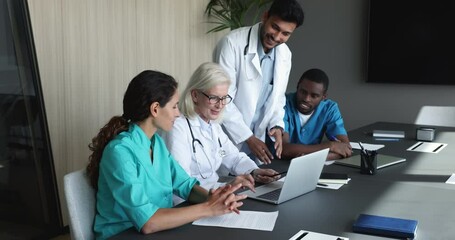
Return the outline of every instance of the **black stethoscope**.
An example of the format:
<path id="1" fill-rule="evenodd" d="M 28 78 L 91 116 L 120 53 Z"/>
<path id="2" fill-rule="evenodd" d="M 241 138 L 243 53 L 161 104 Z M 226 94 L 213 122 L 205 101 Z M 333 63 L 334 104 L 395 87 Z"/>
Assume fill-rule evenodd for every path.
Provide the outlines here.
<path id="1" fill-rule="evenodd" d="M 248 51 L 250 38 L 251 32 L 253 27 L 250 27 L 249 32 L 248 30 L 247 43 L 244 49 L 244 56 L 246 55 Z"/>
<path id="2" fill-rule="evenodd" d="M 204 147 L 202 143 L 199 139 L 195 138 L 189 121 L 187 117 L 186 120 L 189 127 L 189 128 L 192 139 L 192 147 L 193 151 L 196 161 L 198 169 L 200 175 L 203 179 L 207 179 L 213 175 L 214 171 L 212 164 L 204 149 Z M 210 175 L 205 177 L 202 173 L 200 163 L 197 157 L 196 150 L 196 146 L 199 146 L 201 149 L 206 158 L 206 159 L 210 166 Z M 220 149 L 219 152 L 220 157 L 223 158 L 226 154 L 224 150 L 222 149 L 222 145 L 219 137 L 218 136 L 218 141 Z"/>
<path id="3" fill-rule="evenodd" d="M 244 49 L 244 56 L 246 56 L 247 52 L 248 54 L 249 44 L 250 39 L 252 28 L 254 27 L 250 27 L 249 31 L 248 32 L 246 45 Z M 273 84 L 273 77 L 270 83 L 272 86 Z"/>

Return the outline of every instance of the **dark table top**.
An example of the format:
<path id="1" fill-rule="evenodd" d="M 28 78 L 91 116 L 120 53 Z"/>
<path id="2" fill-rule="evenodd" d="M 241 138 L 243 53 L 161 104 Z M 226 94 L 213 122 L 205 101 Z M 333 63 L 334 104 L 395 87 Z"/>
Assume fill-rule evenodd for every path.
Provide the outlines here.
<path id="1" fill-rule="evenodd" d="M 189 224 L 173 229 L 148 235 L 143 235 L 131 229 L 117 235 L 112 239 L 266 239 L 288 239 L 302 229 L 326 234 L 337 235 L 354 239 L 385 239 L 377 236 L 360 234 L 352 232 L 352 224 L 360 213 L 414 219 L 419 222 L 417 235 L 417 239 L 453 239 L 455 232 L 453 225 L 455 221 L 455 185 L 444 183 L 455 170 L 455 151 L 453 147 L 455 143 L 455 128 L 436 127 L 436 136 L 434 142 L 448 143 L 449 145 L 437 154 L 405 151 L 416 142 L 416 130 L 418 126 L 411 124 L 377 122 L 349 132 L 349 137 L 352 142 L 361 141 L 365 143 L 384 144 L 385 148 L 379 149 L 378 153 L 407 158 L 405 162 L 378 170 L 376 175 L 363 175 L 359 173 L 359 169 L 342 166 L 334 164 L 325 166 L 323 171 L 328 172 L 347 173 L 351 178 L 350 182 L 337 190 L 318 188 L 314 191 L 279 205 L 274 205 L 253 200 L 246 199 L 241 210 L 263 211 L 265 212 L 280 211 L 273 232 L 242 229 L 196 226 Z M 396 130 L 405 131 L 405 138 L 395 142 L 388 142 L 376 141 L 371 134 L 373 130 Z M 288 161 L 284 160 L 276 160 L 269 166 L 279 171 L 287 169 Z"/>

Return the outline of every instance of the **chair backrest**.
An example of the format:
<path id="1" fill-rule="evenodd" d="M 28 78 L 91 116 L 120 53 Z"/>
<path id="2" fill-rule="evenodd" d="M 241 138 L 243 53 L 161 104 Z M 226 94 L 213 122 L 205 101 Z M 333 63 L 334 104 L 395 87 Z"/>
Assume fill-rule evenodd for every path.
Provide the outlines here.
<path id="1" fill-rule="evenodd" d="M 455 127 L 455 106 L 423 106 L 420 110 L 414 124 L 423 125 L 444 126 L 451 127 Z"/>
<path id="2" fill-rule="evenodd" d="M 95 239 L 95 235 L 93 231 L 93 226 L 95 215 L 96 200 L 95 191 L 90 184 L 90 180 L 86 174 L 86 169 L 81 170 L 69 173 L 64 176 L 64 191 L 69 214 L 69 223 L 71 238 L 74 240 L 88 240 Z"/>

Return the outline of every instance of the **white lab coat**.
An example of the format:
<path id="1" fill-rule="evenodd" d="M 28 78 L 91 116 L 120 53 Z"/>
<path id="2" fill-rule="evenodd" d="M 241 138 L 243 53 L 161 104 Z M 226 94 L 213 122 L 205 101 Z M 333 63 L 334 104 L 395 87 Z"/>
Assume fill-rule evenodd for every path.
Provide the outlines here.
<path id="1" fill-rule="evenodd" d="M 174 123 L 172 130 L 167 133 L 161 134 L 171 154 L 180 164 L 183 168 L 190 176 L 198 179 L 202 187 L 208 190 L 220 186 L 217 184 L 220 174 L 219 169 L 223 170 L 224 174 L 227 174 L 226 170 L 235 175 L 248 174 L 253 170 L 259 167 L 244 153 L 239 151 L 224 132 L 219 124 L 212 121 L 212 134 L 210 137 L 205 131 L 201 131 L 201 121 L 203 121 L 199 116 L 189 120 L 195 139 L 199 139 L 203 146 L 204 151 L 209 159 L 206 158 L 204 154 L 198 146 L 196 149 L 196 155 L 193 151 L 192 143 L 193 141 L 188 124 L 184 116 L 180 116 Z M 220 155 L 221 151 L 224 151 L 224 156 Z M 210 168 L 209 160 L 212 166 Z M 205 180 L 202 176 L 207 177 Z M 218 141 L 219 138 L 221 147 Z"/>
<path id="2" fill-rule="evenodd" d="M 253 134 L 258 138 L 264 141 L 266 133 L 274 126 L 281 126 L 284 130 L 284 121 L 283 123 L 285 100 L 285 94 L 291 67 L 291 60 L 292 54 L 286 44 L 281 44 L 275 48 L 276 54 L 273 77 L 273 89 L 270 96 L 265 104 L 265 111 L 263 119 L 259 119 L 257 123 L 254 123 L 254 134 L 250 128 L 255 112 L 261 89 L 262 81 L 262 73 L 260 65 L 260 60 L 257 51 L 259 23 L 251 27 L 247 27 L 234 30 L 220 40 L 214 52 L 214 61 L 220 64 L 227 72 L 232 81 L 229 89 L 229 93 L 233 98 L 233 102 L 226 106 L 223 122 L 224 127 L 231 139 L 237 146 L 240 149 L 245 140 Z M 246 54 L 244 54 L 250 28 L 252 28 L 249 43 Z"/>

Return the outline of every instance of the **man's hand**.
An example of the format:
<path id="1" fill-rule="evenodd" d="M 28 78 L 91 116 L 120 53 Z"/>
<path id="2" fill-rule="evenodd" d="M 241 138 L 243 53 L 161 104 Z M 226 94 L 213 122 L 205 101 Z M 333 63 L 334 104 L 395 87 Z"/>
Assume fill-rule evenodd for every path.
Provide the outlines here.
<path id="1" fill-rule="evenodd" d="M 350 144 L 350 143 L 341 142 L 337 141 L 331 141 L 330 144 L 330 151 L 339 155 L 343 158 L 350 157 L 352 154 L 352 148 Z"/>
<path id="2" fill-rule="evenodd" d="M 256 181 L 262 183 L 267 183 L 272 182 L 277 180 L 282 177 L 280 176 L 278 172 L 272 169 L 263 169 L 260 168 L 256 169 L 251 173 Z"/>
<path id="3" fill-rule="evenodd" d="M 274 127 L 276 128 L 272 128 L 269 132 L 269 136 L 274 138 L 275 140 L 274 147 L 276 155 L 280 160 L 281 158 L 282 148 L 283 138 L 282 140 L 283 134 L 283 129 L 278 127 Z"/>
<path id="4" fill-rule="evenodd" d="M 245 141 L 247 143 L 249 148 L 254 155 L 264 163 L 266 164 L 270 164 L 273 157 L 272 153 L 269 151 L 265 143 L 253 135 Z M 281 155 L 281 151 L 280 149 L 280 153 Z"/>

